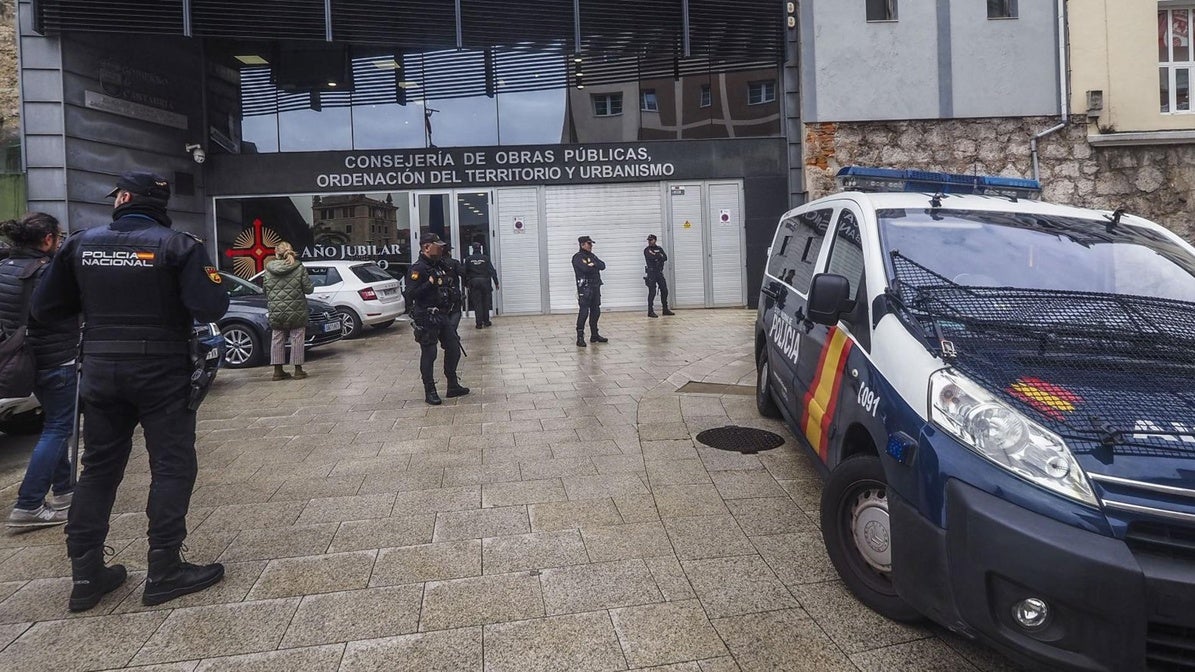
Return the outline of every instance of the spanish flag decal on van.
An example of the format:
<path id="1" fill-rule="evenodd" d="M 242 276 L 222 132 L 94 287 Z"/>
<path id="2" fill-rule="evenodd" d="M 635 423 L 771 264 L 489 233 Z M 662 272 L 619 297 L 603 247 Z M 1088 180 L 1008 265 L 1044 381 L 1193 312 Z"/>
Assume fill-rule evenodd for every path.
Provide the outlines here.
<path id="1" fill-rule="evenodd" d="M 1023 377 L 1014 382 L 1007 390 L 1011 395 L 1026 403 L 1038 412 L 1051 419 L 1058 421 L 1064 420 L 1066 414 L 1074 411 L 1083 400 L 1080 396 L 1060 386 L 1033 377 Z"/>
<path id="2" fill-rule="evenodd" d="M 817 452 L 824 463 L 827 459 L 829 431 L 837 406 L 846 364 L 853 342 L 846 334 L 837 327 L 833 327 L 826 342 L 823 346 L 813 382 L 804 399 L 804 409 L 800 425 L 809 443 Z"/>

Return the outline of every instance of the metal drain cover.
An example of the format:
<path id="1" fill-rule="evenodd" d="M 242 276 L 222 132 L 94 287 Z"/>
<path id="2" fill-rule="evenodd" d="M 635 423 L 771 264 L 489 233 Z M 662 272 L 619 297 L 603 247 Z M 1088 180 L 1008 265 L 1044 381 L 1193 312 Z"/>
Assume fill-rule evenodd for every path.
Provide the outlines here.
<path id="1" fill-rule="evenodd" d="M 785 440 L 777 434 L 762 429 L 736 426 L 725 426 L 700 432 L 696 437 L 697 441 L 716 449 L 747 454 L 755 454 L 759 452 L 774 449 L 784 444 Z"/>

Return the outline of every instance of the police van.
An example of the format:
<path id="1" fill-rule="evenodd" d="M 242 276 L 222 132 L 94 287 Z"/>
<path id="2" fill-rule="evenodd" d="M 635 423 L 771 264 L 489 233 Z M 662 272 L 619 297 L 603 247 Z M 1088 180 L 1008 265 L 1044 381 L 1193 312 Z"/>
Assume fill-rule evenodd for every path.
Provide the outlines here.
<path id="1" fill-rule="evenodd" d="M 820 522 L 828 555 L 847 588 L 868 607 L 894 620 L 930 619 L 968 637 L 982 640 L 1021 662 L 1047 670 L 1195 670 L 1195 248 L 1161 226 L 1134 216 L 1042 203 L 1036 181 L 852 167 L 839 172 L 844 192 L 806 204 L 783 215 L 769 253 L 756 324 L 757 406 L 763 416 L 783 418 L 825 471 Z"/>

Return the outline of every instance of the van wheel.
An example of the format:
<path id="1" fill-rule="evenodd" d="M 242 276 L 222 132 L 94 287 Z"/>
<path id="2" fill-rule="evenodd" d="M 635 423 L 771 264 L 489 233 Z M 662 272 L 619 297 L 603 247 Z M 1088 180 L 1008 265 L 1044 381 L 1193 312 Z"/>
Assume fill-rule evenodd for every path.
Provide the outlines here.
<path id="1" fill-rule="evenodd" d="M 781 418 L 781 413 L 771 394 L 770 385 L 770 367 L 765 346 L 757 364 L 757 377 L 756 396 L 757 410 L 760 415 L 767 418 Z"/>
<path id="2" fill-rule="evenodd" d="M 352 339 L 362 335 L 363 326 L 362 321 L 352 309 L 341 307 L 336 309 L 342 320 L 342 337 L 345 339 Z"/>
<path id="3" fill-rule="evenodd" d="M 873 455 L 860 455 L 846 460 L 833 470 L 823 490 L 821 502 L 821 520 L 824 542 L 829 556 L 840 577 L 854 596 L 871 609 L 892 620 L 906 622 L 922 620 L 922 616 L 897 595 L 891 580 L 891 532 L 886 479 L 880 459 Z"/>

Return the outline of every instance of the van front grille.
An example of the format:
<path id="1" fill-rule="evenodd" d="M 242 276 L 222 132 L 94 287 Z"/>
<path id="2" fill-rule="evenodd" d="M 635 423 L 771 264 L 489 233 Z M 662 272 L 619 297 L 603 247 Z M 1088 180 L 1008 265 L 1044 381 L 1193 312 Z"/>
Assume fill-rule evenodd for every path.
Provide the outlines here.
<path id="1" fill-rule="evenodd" d="M 1125 540 L 1132 549 L 1156 555 L 1161 555 L 1178 559 L 1195 560 L 1195 528 L 1170 523 L 1144 522 L 1139 521 L 1130 524 Z"/>
<path id="2" fill-rule="evenodd" d="M 1151 622 L 1148 626 L 1146 648 L 1146 665 L 1149 672 L 1195 672 L 1195 628 L 1176 626 Z"/>

